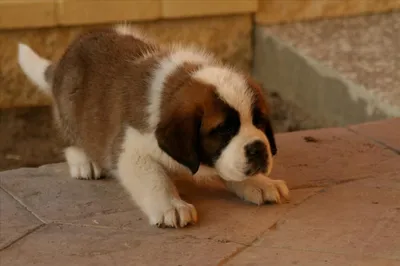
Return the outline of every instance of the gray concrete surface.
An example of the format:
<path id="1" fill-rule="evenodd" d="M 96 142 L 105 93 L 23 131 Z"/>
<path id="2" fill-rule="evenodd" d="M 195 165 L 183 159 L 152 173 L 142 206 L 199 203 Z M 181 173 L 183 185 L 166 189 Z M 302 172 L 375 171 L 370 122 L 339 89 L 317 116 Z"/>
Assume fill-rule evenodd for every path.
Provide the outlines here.
<path id="1" fill-rule="evenodd" d="M 346 125 L 392 117 L 400 117 L 400 13 L 389 13 L 376 15 L 289 24 L 265 27 L 259 25 L 256 30 L 255 55 L 253 70 L 257 79 L 261 81 L 268 90 L 279 93 L 282 98 L 298 106 L 314 122 L 309 127 Z"/>

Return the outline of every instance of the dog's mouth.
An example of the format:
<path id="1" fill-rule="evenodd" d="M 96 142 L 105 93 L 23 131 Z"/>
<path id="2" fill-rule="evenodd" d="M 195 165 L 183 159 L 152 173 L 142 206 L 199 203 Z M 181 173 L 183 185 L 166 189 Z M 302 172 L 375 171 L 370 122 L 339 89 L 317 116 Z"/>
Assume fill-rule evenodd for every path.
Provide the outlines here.
<path id="1" fill-rule="evenodd" d="M 246 176 L 250 176 L 248 177 L 254 176 L 261 173 L 266 173 L 267 171 L 267 167 L 266 165 L 262 165 L 256 164 L 258 165 L 253 165 L 249 166 L 247 170 L 245 172 Z"/>

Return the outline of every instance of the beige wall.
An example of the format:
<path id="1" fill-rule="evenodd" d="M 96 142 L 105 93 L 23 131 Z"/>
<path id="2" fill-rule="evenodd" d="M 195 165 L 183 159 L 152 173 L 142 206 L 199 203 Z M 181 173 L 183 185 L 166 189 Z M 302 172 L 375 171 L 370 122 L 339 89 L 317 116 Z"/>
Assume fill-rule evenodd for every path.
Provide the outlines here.
<path id="1" fill-rule="evenodd" d="M 395 9 L 400 9 L 400 0 L 14 0 L 4 1 L 0 0 L 0 28 L 22 28 L 49 27 L 59 25 L 78 25 L 104 23 L 109 23 L 123 20 L 134 21 L 147 21 L 151 20 L 218 15 L 243 14 L 256 13 L 256 22 L 262 24 L 269 24 L 303 20 L 383 12 Z"/>
<path id="2" fill-rule="evenodd" d="M 0 1 L 0 108 L 49 104 L 49 99 L 37 91 L 27 79 L 23 76 L 16 63 L 16 48 L 18 42 L 24 42 L 31 46 L 43 56 L 54 59 L 60 56 L 62 52 L 71 40 L 82 31 L 94 26 L 113 24 L 117 22 L 126 21 L 136 23 L 150 33 L 158 37 L 161 42 L 178 41 L 197 44 L 210 50 L 223 60 L 249 72 L 252 58 L 251 36 L 252 30 L 252 20 L 251 13 L 256 12 L 259 0 L 212 0 L 212 6 L 209 0 L 18 0 Z"/>
<path id="3" fill-rule="evenodd" d="M 258 10 L 256 14 L 256 22 L 259 24 L 272 24 L 305 20 L 335 17 L 357 15 L 371 13 L 378 13 L 396 9 L 400 9 L 400 0 L 259 0 Z"/>
<path id="4" fill-rule="evenodd" d="M 163 19 L 217 15 L 246 14 L 257 11 L 258 5 L 258 0 L 12 0 L 4 1 L 0 0 L 0 28 L 25 28 L 48 27 L 60 25 L 79 25 L 116 22 L 125 20 L 132 21 L 145 21 Z"/>
<path id="5" fill-rule="evenodd" d="M 206 19 L 200 18 L 191 18 L 176 20 L 165 20 L 154 22 L 144 22 L 137 24 L 151 35 L 155 36 L 162 42 L 167 42 L 179 40 L 185 43 L 193 43 L 206 48 L 215 53 L 219 58 L 236 66 L 246 71 L 250 71 L 252 56 L 252 17 L 249 15 L 231 15 L 233 16 L 211 17 Z M 45 57 L 54 59 L 60 56 L 63 51 L 70 41 L 78 34 L 89 27 L 75 26 L 71 27 L 36 29 L 22 30 L 0 31 L 0 108 L 20 106 L 42 105 L 49 104 L 49 100 L 37 91 L 21 72 L 17 64 L 16 52 L 18 42 L 22 42 L 26 43 Z"/>

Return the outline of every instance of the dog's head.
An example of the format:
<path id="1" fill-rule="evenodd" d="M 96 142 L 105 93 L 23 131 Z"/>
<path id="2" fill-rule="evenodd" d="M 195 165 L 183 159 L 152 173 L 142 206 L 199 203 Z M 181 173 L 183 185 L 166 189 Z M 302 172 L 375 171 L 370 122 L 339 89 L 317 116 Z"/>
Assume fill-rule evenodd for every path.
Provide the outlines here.
<path id="1" fill-rule="evenodd" d="M 224 180 L 241 181 L 251 176 L 261 173 L 269 173 L 272 168 L 273 155 L 277 154 L 277 149 L 271 124 L 268 114 L 268 108 L 261 89 L 251 78 L 247 78 L 228 69 L 220 67 L 205 67 L 194 72 L 189 80 L 182 83 L 175 94 L 164 105 L 160 121 L 156 131 L 156 136 L 160 147 L 175 160 L 189 168 L 193 174 L 197 172 L 201 164 L 214 168 Z"/>

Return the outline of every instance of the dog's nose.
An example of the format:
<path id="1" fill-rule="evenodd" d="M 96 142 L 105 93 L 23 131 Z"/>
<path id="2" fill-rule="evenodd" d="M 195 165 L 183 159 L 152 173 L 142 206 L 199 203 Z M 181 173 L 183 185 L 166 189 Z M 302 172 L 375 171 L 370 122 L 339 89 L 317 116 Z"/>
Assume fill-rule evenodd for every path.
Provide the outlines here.
<path id="1" fill-rule="evenodd" d="M 255 141 L 251 143 L 250 143 L 245 146 L 245 151 L 247 159 L 248 167 L 246 171 L 246 175 L 251 176 L 261 172 L 265 172 L 267 169 L 268 160 L 267 149 L 266 145 L 261 141 Z"/>
<path id="2" fill-rule="evenodd" d="M 255 141 L 246 145 L 245 148 L 246 155 L 250 160 L 253 159 L 260 158 L 258 159 L 265 158 L 266 158 L 267 152 L 267 148 L 265 144 L 261 141 L 257 140 L 258 141 Z"/>

